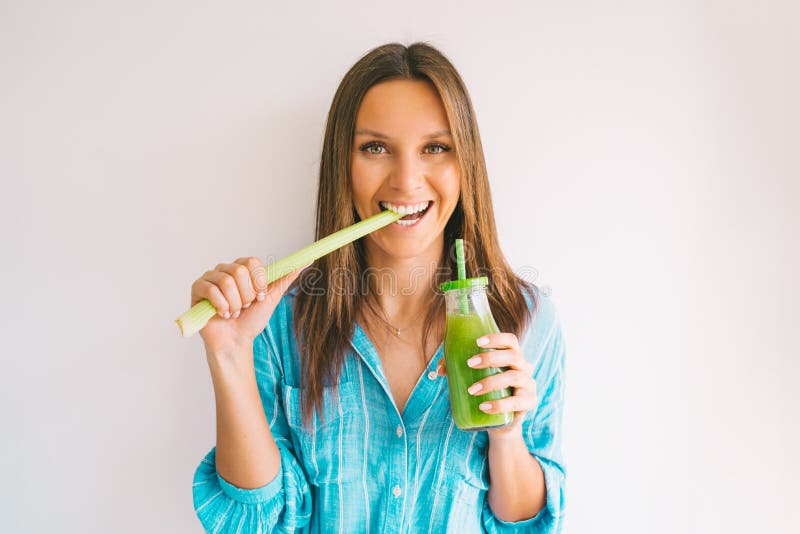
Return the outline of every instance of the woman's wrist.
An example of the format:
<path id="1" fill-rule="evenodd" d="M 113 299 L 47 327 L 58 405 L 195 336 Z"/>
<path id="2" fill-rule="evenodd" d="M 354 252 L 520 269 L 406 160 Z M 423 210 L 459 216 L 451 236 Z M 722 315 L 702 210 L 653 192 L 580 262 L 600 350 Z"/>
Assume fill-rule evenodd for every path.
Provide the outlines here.
<path id="1" fill-rule="evenodd" d="M 515 444 L 520 442 L 524 442 L 521 426 L 516 426 L 509 425 L 509 428 L 492 429 L 487 431 L 490 443 L 503 444 Z"/>
<path id="2" fill-rule="evenodd" d="M 252 342 L 247 344 L 233 344 L 227 347 L 223 348 L 218 347 L 213 349 L 206 347 L 207 360 L 212 377 L 220 377 L 231 378 L 244 376 L 248 377 L 254 373 L 254 362 L 252 350 L 253 347 Z"/>

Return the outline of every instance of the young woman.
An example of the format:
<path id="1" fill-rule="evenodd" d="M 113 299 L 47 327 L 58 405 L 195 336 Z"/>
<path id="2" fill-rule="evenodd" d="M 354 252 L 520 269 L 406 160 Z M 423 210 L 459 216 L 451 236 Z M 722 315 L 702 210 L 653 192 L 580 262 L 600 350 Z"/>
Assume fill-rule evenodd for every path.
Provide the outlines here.
<path id="1" fill-rule="evenodd" d="M 514 275 L 499 247 L 487 175 L 474 111 L 464 84 L 451 63 L 434 47 L 419 42 L 410 46 L 391 44 L 376 48 L 359 60 L 345 75 L 332 102 L 323 143 L 316 214 L 317 239 L 390 207 L 417 213 L 369 235 L 266 287 L 261 262 L 252 256 L 216 266 L 192 284 L 191 305 L 207 297 L 220 312 L 201 330 L 216 397 L 217 443 L 200 464 L 193 479 L 194 508 L 204 528 L 216 532 L 440 532 L 559 532 L 563 518 L 565 475 L 560 451 L 564 385 L 564 341 L 554 305 L 538 288 Z M 480 346 L 497 350 L 482 353 L 476 367 L 505 367 L 509 370 L 477 382 L 470 395 L 511 387 L 513 396 L 488 404 L 487 413 L 516 412 L 512 425 L 478 432 L 464 432 L 454 426 L 442 356 L 445 313 L 439 283 L 457 277 L 451 246 L 460 237 L 468 244 L 467 273 L 490 276 L 489 304 L 501 332 L 476 341 Z"/>

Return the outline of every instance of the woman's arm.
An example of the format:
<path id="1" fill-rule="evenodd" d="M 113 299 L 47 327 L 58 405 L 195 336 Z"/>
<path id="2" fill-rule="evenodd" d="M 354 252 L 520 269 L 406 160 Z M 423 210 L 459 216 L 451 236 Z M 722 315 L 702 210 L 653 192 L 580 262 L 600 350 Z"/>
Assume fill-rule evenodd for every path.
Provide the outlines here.
<path id="1" fill-rule="evenodd" d="M 520 430 L 512 435 L 506 437 L 490 438 L 488 452 L 490 486 L 487 495 L 489 505 L 496 517 L 504 521 L 511 522 L 521 521 L 535 517 L 546 505 L 546 490 L 544 474 L 538 461 L 530 453 Z"/>
<path id="2" fill-rule="evenodd" d="M 217 431 L 216 462 L 219 475 L 226 481 L 242 489 L 254 489 L 265 485 L 277 476 L 281 462 L 281 455 L 269 427 L 260 396 L 255 372 L 254 347 L 291 283 L 303 269 L 297 269 L 268 285 L 264 267 L 260 259 L 252 256 L 240 258 L 232 263 L 221 263 L 212 271 L 208 271 L 192 284 L 191 300 L 192 306 L 203 299 L 209 299 L 222 317 L 214 317 L 199 331 L 205 345 L 207 360 L 215 393 Z"/>
<path id="3" fill-rule="evenodd" d="M 216 464 L 219 475 L 234 486 L 245 489 L 257 488 L 265 485 L 274 479 L 280 467 L 281 456 L 266 419 L 256 380 L 252 344 L 236 355 L 208 354 L 208 361 L 216 397 Z M 243 364 L 235 362 L 248 362 Z"/>
<path id="4" fill-rule="evenodd" d="M 525 338 L 523 347 L 517 347 L 515 336 L 500 334 L 489 335 L 490 340 L 496 338 L 496 346 L 513 347 L 509 350 L 496 350 L 483 355 L 501 366 L 509 366 L 511 370 L 483 379 L 485 392 L 510 386 L 514 388 L 514 395 L 500 400 L 483 403 L 490 405 L 485 409 L 490 413 L 515 411 L 514 422 L 506 427 L 488 430 L 489 488 L 483 511 L 484 528 L 491 534 L 527 532 L 554 534 L 562 529 L 564 510 L 565 470 L 561 449 L 564 396 L 565 347 L 559 320 L 552 302 L 547 298 L 541 298 L 535 326 Z M 520 360 L 520 352 L 525 355 L 526 363 Z"/>
<path id="5" fill-rule="evenodd" d="M 514 412 L 514 421 L 505 427 L 488 430 L 489 442 L 488 456 L 490 485 L 487 496 L 488 503 L 496 518 L 508 522 L 518 522 L 533 518 L 547 503 L 545 476 L 539 462 L 533 456 L 523 437 L 523 421 L 528 412 L 533 413 L 537 406 L 536 386 L 533 364 L 527 360 L 524 351 L 515 335 L 510 333 L 495 333 L 485 335 L 475 341 L 478 346 L 494 350 L 476 355 L 467 362 L 473 368 L 508 366 L 507 371 L 486 377 L 470 387 L 469 393 L 477 395 L 510 387 L 514 387 L 514 395 L 495 401 L 482 403 L 479 407 L 487 413 Z"/>
<path id="6" fill-rule="evenodd" d="M 217 414 L 217 445 L 203 459 L 196 470 L 192 486 L 195 512 L 206 530 L 223 534 L 278 531 L 287 533 L 305 531 L 311 518 L 312 498 L 306 476 L 295 454 L 289 438 L 289 430 L 280 398 L 280 374 L 276 355 L 269 347 L 263 331 L 246 352 L 247 357 L 232 361 L 255 363 L 232 364 L 230 359 L 218 357 L 209 362 L 216 396 Z M 236 350 L 238 357 L 246 354 Z"/>

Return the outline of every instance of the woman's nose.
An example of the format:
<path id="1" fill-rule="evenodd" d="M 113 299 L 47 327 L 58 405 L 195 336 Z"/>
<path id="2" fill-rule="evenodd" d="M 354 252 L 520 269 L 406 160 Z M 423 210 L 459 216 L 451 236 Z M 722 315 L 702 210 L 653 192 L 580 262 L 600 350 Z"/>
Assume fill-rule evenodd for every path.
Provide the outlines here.
<path id="1" fill-rule="evenodd" d="M 392 189 L 407 191 L 412 191 L 422 187 L 425 179 L 425 172 L 423 163 L 417 154 L 403 154 L 395 159 L 395 164 L 389 177 L 389 185 Z"/>

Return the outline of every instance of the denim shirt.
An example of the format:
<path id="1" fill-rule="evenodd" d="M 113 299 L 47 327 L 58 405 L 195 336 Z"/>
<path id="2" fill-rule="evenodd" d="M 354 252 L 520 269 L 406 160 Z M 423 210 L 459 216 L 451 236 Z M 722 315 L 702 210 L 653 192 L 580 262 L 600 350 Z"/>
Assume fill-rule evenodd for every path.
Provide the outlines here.
<path id="1" fill-rule="evenodd" d="M 465 534 L 482 532 L 557 533 L 563 528 L 565 471 L 561 450 L 565 347 L 557 312 L 550 298 L 536 289 L 537 308 L 535 314 L 531 297 L 525 295 L 534 320 L 519 339 L 526 359 L 533 364 L 539 405 L 526 413 L 522 427 L 525 444 L 543 468 L 547 493 L 546 506 L 533 518 L 511 523 L 497 518 L 488 505 L 488 432 L 466 432 L 454 426 L 446 377 L 436 375 L 436 364 L 443 354 L 442 344 L 420 377 L 401 414 L 396 408 L 376 349 L 357 322 L 338 382 L 338 403 L 334 385 L 324 387 L 322 421 L 314 410 L 309 430 L 303 427 L 301 417 L 300 359 L 293 332 L 292 310 L 297 287 L 284 295 L 266 327 L 254 341 L 254 359 L 257 382 L 266 417 L 281 454 L 280 468 L 274 479 L 260 488 L 244 489 L 232 485 L 216 472 L 214 447 L 196 468 L 193 484 L 194 509 L 207 532 L 228 533 L 309 532 L 391 533 L 450 532 Z"/>

